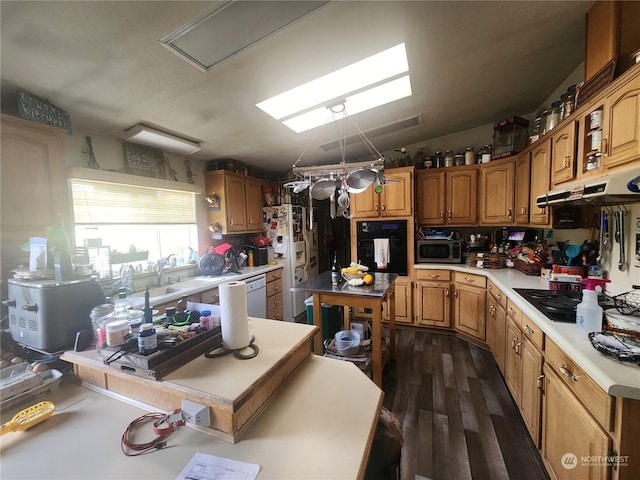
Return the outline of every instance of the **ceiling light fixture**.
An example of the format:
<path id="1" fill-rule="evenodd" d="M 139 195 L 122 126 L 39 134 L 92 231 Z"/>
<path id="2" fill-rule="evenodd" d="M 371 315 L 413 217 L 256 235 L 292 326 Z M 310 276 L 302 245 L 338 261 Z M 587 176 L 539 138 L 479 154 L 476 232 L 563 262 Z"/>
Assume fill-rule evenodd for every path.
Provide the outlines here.
<path id="1" fill-rule="evenodd" d="M 192 154 L 201 150 L 201 144 L 196 142 L 164 132 L 155 129 L 142 124 L 138 124 L 125 131 L 125 140 L 157 148 L 165 152 L 187 155 Z"/>

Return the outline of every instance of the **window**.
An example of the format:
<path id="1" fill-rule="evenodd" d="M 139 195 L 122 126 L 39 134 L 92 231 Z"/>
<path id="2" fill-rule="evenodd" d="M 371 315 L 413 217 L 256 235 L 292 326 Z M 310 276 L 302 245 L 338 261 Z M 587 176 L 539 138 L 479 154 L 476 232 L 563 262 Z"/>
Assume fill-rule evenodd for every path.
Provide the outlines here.
<path id="1" fill-rule="evenodd" d="M 118 253 L 148 252 L 148 255 L 130 255 L 128 263 L 146 270 L 158 260 L 175 254 L 178 263 L 185 262 L 189 259 L 190 248 L 197 250 L 198 239 L 197 234 L 195 202 L 196 194 L 192 192 L 153 187 L 80 179 L 71 179 L 70 184 L 74 217 L 76 242 L 77 246 L 98 246 L 109 247 L 114 258 L 113 265 Z M 127 259 L 126 255 L 119 257 Z"/>

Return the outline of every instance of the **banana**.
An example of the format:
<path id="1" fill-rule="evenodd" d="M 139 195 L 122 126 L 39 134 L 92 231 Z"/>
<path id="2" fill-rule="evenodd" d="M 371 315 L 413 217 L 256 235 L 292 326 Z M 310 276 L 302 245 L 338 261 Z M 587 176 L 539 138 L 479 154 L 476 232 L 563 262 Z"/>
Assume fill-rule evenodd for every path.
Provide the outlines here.
<path id="1" fill-rule="evenodd" d="M 366 266 L 355 262 L 351 262 L 350 265 L 351 268 L 355 268 L 359 271 L 361 271 L 365 272 L 369 270 L 369 267 Z"/>

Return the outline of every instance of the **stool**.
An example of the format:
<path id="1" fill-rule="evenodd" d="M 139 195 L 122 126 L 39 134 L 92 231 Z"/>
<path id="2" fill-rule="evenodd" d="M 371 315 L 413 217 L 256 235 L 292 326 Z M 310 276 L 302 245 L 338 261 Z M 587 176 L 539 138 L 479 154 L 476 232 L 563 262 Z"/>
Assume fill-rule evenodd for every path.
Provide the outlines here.
<path id="1" fill-rule="evenodd" d="M 383 406 L 382 406 L 373 440 L 364 478 L 366 480 L 395 480 L 400 479 L 401 451 L 403 440 L 402 427 L 396 416 Z"/>

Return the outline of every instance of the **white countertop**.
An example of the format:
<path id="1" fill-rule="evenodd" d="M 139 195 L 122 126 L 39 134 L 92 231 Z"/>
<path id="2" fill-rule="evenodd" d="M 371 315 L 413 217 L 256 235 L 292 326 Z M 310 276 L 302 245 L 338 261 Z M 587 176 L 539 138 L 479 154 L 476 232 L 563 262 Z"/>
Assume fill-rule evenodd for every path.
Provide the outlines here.
<path id="1" fill-rule="evenodd" d="M 469 267 L 465 265 L 437 264 L 416 264 L 414 269 L 440 269 L 457 271 L 483 275 L 490 279 L 521 309 L 524 314 L 537 324 L 542 331 L 567 354 L 607 393 L 612 396 L 640 399 L 640 366 L 630 362 L 621 362 L 601 354 L 593 348 L 590 342 L 580 339 L 576 332 L 575 323 L 554 322 L 540 312 L 531 304 L 516 292 L 513 288 L 548 289 L 548 283 L 545 279 L 535 276 L 528 276 L 514 269 L 481 269 Z"/>
<path id="2" fill-rule="evenodd" d="M 242 267 L 241 273 L 235 273 L 231 272 L 218 276 L 198 276 L 185 278 L 183 281 L 150 289 L 150 302 L 152 306 L 166 303 L 177 300 L 184 296 L 190 295 L 211 289 L 223 283 L 234 281 L 240 281 L 284 267 L 284 262 L 276 262 L 278 263 L 264 265 L 256 267 Z M 134 302 L 133 308 L 144 307 L 145 290 L 130 295 L 128 299 Z M 175 287 L 181 287 L 179 291 L 167 293 L 167 289 L 177 288 Z"/>

